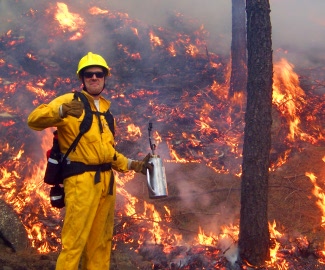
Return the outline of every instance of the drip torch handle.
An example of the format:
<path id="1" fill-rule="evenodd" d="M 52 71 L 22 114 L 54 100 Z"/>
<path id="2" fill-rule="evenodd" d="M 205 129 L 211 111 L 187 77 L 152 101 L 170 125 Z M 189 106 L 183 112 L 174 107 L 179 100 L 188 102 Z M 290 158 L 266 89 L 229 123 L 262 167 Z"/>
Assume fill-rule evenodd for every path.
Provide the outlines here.
<path id="1" fill-rule="evenodd" d="M 155 151 L 156 145 L 152 143 L 151 136 L 152 124 L 153 123 L 149 122 L 148 129 L 149 137 L 149 141 L 150 147 L 152 151 L 152 155 L 155 155 Z"/>

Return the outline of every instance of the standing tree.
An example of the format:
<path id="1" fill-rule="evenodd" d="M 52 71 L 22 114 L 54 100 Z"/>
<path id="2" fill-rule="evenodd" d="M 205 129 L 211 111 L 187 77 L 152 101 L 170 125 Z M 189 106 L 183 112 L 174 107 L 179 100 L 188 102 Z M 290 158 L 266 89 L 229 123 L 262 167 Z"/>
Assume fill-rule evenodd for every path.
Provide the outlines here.
<path id="1" fill-rule="evenodd" d="M 272 94 L 273 72 L 271 31 L 270 10 L 269 0 L 246 0 L 247 24 L 248 77 L 247 86 L 247 105 L 245 117 L 245 123 L 243 153 L 242 172 L 241 195 L 240 225 L 239 240 L 239 254 L 242 262 L 259 267 L 263 265 L 269 258 L 270 237 L 269 233 L 267 212 L 268 198 L 269 157 L 271 145 L 271 132 L 272 118 L 271 114 L 272 104 Z"/>
<path id="2" fill-rule="evenodd" d="M 245 0 L 232 0 L 232 30 L 231 53 L 231 69 L 230 86 L 228 94 L 229 97 L 233 97 L 235 93 L 244 92 L 246 91 L 247 79 L 247 68 L 246 45 L 246 19 L 245 4 Z"/>

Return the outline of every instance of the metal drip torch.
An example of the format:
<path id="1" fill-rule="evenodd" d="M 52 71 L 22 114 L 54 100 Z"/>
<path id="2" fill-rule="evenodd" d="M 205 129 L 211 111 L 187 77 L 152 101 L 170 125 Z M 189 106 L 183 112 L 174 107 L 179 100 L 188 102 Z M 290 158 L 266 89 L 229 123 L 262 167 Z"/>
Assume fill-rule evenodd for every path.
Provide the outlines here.
<path id="1" fill-rule="evenodd" d="M 149 198 L 154 199 L 166 197 L 168 196 L 167 184 L 165 170 L 162 160 L 159 155 L 155 154 L 156 145 L 152 143 L 151 137 L 152 123 L 149 122 L 148 130 L 150 147 L 152 151 L 152 155 L 149 160 L 149 163 L 152 165 L 153 169 L 151 170 L 147 169 L 147 182 L 149 194 Z"/>

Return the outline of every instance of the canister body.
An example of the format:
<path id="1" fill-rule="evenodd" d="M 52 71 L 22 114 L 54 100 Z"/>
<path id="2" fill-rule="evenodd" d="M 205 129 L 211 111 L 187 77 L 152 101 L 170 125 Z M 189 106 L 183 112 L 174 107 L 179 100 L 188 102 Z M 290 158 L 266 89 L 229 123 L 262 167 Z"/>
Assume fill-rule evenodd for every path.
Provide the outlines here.
<path id="1" fill-rule="evenodd" d="M 163 165 L 162 159 L 157 155 L 152 155 L 152 156 L 149 161 L 153 168 L 152 171 L 147 170 L 147 182 L 148 186 L 149 198 L 153 199 L 167 197 L 168 195 L 167 183 L 166 178 L 165 169 Z"/>

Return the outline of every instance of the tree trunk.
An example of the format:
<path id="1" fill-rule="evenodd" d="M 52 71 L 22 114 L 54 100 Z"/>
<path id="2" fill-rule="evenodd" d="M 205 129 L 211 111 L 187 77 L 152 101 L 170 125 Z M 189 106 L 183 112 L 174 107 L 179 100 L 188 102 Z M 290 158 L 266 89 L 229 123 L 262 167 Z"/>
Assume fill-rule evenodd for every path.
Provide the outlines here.
<path id="1" fill-rule="evenodd" d="M 245 117 L 245 122 L 242 171 L 241 196 L 240 224 L 239 245 L 239 253 L 242 261 L 260 268 L 269 258 L 269 253 L 270 237 L 269 233 L 267 212 L 268 196 L 268 181 L 269 159 L 271 144 L 271 132 L 272 118 L 271 114 L 272 106 L 272 94 L 273 72 L 271 31 L 270 10 L 269 0 L 246 0 L 247 20 L 247 39 L 248 61 L 247 105 Z"/>
<path id="2" fill-rule="evenodd" d="M 235 93 L 246 92 L 247 78 L 247 68 L 246 45 L 246 21 L 245 4 L 245 0 L 232 0 L 232 31 L 231 54 L 231 71 L 230 86 L 228 94 L 229 97 L 233 97 Z"/>

